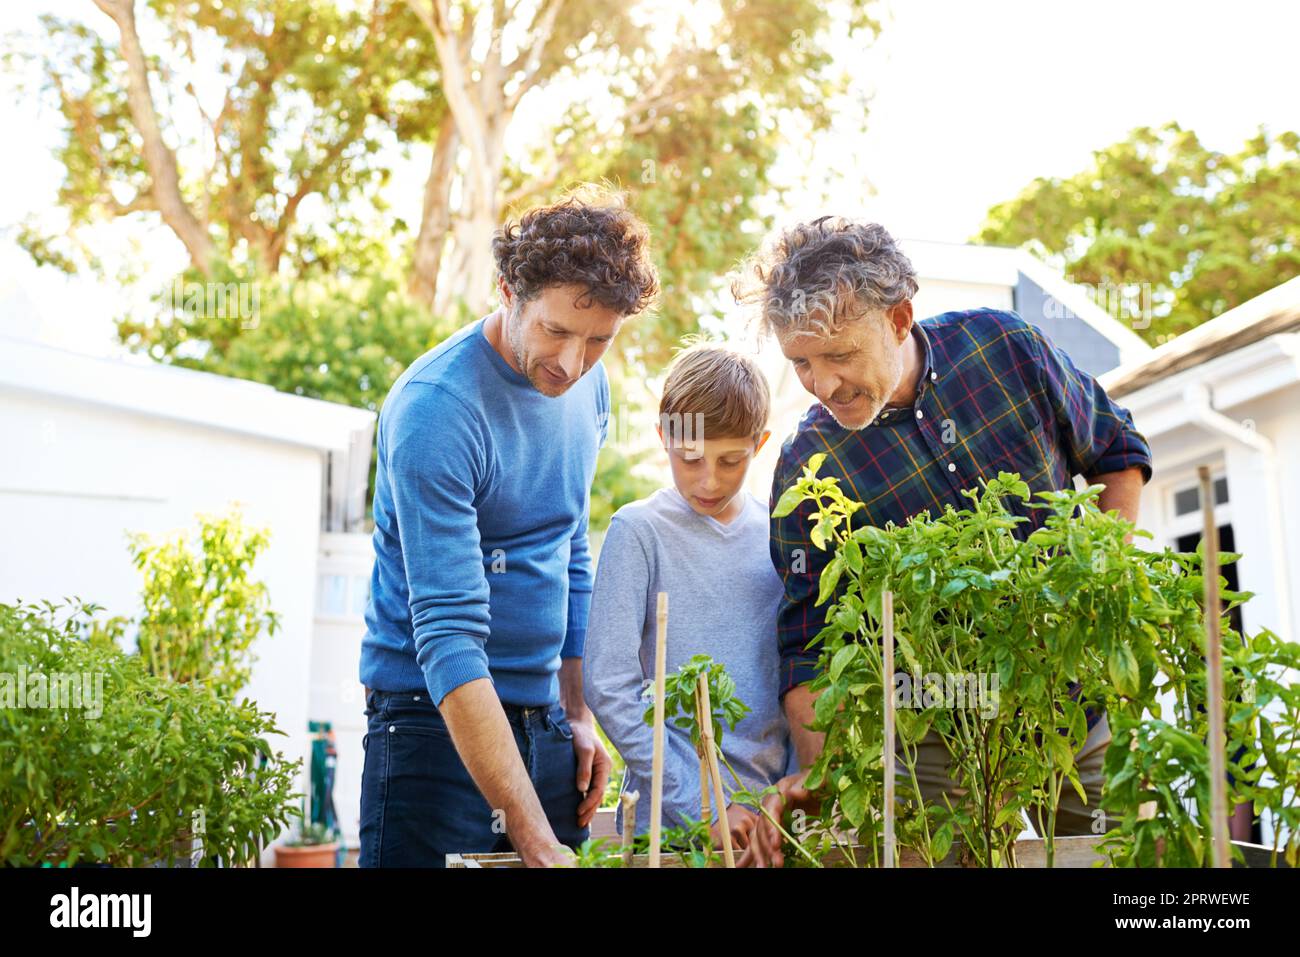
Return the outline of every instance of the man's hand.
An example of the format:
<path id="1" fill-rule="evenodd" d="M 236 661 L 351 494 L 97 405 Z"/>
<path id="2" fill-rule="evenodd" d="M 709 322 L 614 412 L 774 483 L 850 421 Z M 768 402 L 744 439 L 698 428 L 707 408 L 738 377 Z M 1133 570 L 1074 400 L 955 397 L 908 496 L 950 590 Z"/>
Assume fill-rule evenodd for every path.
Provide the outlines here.
<path id="1" fill-rule="evenodd" d="M 557 840 L 534 788 L 515 741 L 514 734 L 490 679 L 482 678 L 467 682 L 450 691 L 438 705 L 462 761 L 489 807 L 503 811 L 507 836 L 527 866 L 545 866 L 556 859 Z"/>
<path id="2" fill-rule="evenodd" d="M 573 745 L 577 759 L 576 788 L 585 795 L 578 808 L 578 827 L 587 827 L 593 820 L 605 791 L 612 769 L 612 761 L 595 729 L 594 719 L 588 710 L 584 716 L 569 721 L 573 734 Z"/>
<path id="3" fill-rule="evenodd" d="M 521 852 L 520 857 L 526 867 L 530 868 L 565 867 L 574 867 L 576 862 L 576 855 L 573 850 L 565 845 L 556 843 L 552 845 L 531 850 L 527 853 Z"/>
<path id="4" fill-rule="evenodd" d="M 782 821 L 785 812 L 796 810 L 802 810 L 809 814 L 816 814 L 820 809 L 820 799 L 803 785 L 807 777 L 806 770 L 781 778 L 776 785 L 776 793 L 770 794 L 763 800 L 763 807 L 771 819 L 764 815 L 758 820 L 747 857 L 753 857 L 749 866 L 780 868 L 784 859 L 781 848 L 782 836 L 771 821 Z"/>
<path id="5" fill-rule="evenodd" d="M 744 852 L 736 862 L 739 867 L 751 866 L 752 854 L 749 849 L 753 832 L 758 820 L 758 815 L 753 811 L 741 805 L 731 803 L 726 806 L 725 819 L 730 833 L 732 848 Z M 720 849 L 723 845 L 721 826 L 723 822 L 721 818 L 712 825 L 710 830 L 713 846 Z"/>

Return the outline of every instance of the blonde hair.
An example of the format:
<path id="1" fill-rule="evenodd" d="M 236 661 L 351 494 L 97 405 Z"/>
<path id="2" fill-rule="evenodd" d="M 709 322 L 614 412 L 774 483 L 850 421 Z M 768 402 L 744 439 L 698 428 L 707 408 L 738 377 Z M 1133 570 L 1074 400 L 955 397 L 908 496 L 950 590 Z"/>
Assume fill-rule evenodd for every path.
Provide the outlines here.
<path id="1" fill-rule="evenodd" d="M 757 440 L 766 429 L 770 408 L 770 390 L 765 376 L 753 358 L 718 343 L 694 342 L 676 354 L 670 364 L 659 407 L 661 423 L 697 422 L 701 432 L 695 438 L 748 438 Z M 677 425 L 664 430 L 666 434 L 682 427 Z"/>

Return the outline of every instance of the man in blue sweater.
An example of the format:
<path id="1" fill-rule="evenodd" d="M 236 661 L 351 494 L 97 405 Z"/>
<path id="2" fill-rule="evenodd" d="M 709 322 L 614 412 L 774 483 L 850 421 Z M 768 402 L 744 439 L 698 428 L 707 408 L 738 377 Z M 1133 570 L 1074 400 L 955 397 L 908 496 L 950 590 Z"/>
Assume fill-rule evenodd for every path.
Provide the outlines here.
<path id="1" fill-rule="evenodd" d="M 369 717 L 361 801 L 360 866 L 443 866 L 446 853 L 516 850 L 529 867 L 563 864 L 586 835 L 609 776 L 610 760 L 600 743 L 581 690 L 581 663 L 592 580 L 587 534 L 590 489 L 599 448 L 606 439 L 610 402 L 608 380 L 600 359 L 625 319 L 647 307 L 659 290 L 644 225 L 615 198 L 589 194 L 533 210 L 498 232 L 493 243 L 502 306 L 415 361 L 393 385 L 379 418 L 374 514 L 376 556 L 360 664 Z"/>

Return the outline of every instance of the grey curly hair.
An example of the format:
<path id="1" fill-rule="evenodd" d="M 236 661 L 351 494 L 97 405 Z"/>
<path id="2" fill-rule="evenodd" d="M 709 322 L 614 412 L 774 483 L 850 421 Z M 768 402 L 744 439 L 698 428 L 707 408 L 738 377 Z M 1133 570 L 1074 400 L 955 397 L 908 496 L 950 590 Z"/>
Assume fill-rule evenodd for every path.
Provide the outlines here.
<path id="1" fill-rule="evenodd" d="M 861 315 L 865 310 L 886 309 L 914 296 L 918 288 L 916 271 L 893 237 L 879 224 L 858 222 L 841 217 L 826 216 L 782 230 L 743 266 L 740 277 L 731 285 L 737 303 L 760 306 L 758 318 L 761 330 L 765 334 L 810 333 L 832 334 L 843 321 Z"/>

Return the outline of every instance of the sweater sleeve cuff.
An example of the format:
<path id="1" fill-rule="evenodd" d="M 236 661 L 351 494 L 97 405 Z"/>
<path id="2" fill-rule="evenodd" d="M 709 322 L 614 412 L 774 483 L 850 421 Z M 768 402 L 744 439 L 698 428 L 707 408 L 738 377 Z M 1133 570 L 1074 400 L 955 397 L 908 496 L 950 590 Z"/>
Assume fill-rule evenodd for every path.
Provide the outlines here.
<path id="1" fill-rule="evenodd" d="M 561 652 L 561 658 L 581 658 L 584 653 L 588 622 L 588 616 L 591 592 L 570 592 L 568 604 L 568 613 L 566 633 Z"/>
<path id="2" fill-rule="evenodd" d="M 486 652 L 476 643 L 463 648 L 457 648 L 426 663 L 424 670 L 427 687 L 435 707 L 440 706 L 447 694 L 464 684 L 482 678 L 491 679 Z"/>

